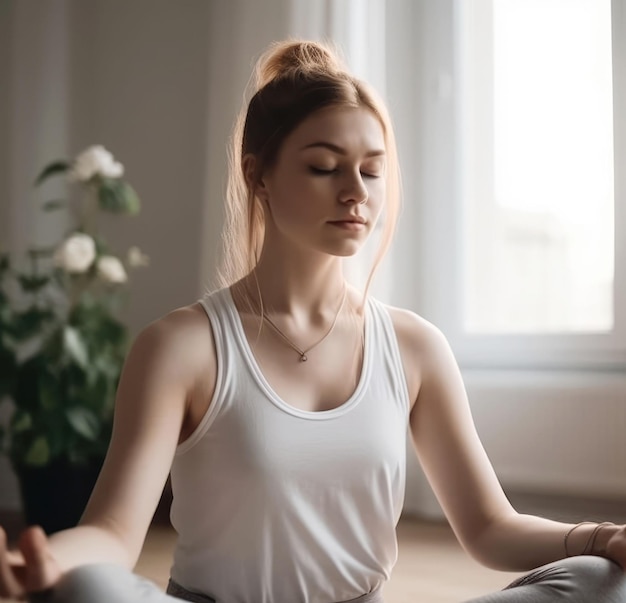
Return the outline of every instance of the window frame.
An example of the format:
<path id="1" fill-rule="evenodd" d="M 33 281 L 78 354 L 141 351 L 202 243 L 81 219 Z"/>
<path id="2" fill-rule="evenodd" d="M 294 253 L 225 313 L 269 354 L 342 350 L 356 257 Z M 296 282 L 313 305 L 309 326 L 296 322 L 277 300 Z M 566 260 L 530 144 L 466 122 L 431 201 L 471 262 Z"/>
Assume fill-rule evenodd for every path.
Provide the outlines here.
<path id="1" fill-rule="evenodd" d="M 439 326 L 447 336 L 463 369 L 509 368 L 518 369 L 574 369 L 619 371 L 626 369 L 626 170 L 618 168 L 626 165 L 626 0 L 611 0 L 613 73 L 615 236 L 614 329 L 606 333 L 538 334 L 471 334 L 463 330 L 463 219 L 461 166 L 463 161 L 460 125 L 464 117 L 463 76 L 460 67 L 461 42 L 463 34 L 463 0 L 452 2 L 453 22 L 451 31 L 454 53 L 447 65 L 444 50 L 431 68 L 426 64 L 426 77 L 440 78 L 449 70 L 451 82 L 450 102 L 446 104 L 430 94 L 427 119 L 434 119 L 443 131 L 449 127 L 451 141 L 441 149 L 436 148 L 430 160 L 438 171 L 451 170 L 451 182 L 445 183 L 437 180 L 427 165 L 424 170 L 422 220 L 432 228 L 423 230 L 422 258 L 437 257 L 437 269 L 430 269 L 426 261 L 423 269 L 430 289 L 421 295 L 421 307 L 425 316 Z M 453 122 L 451 128 L 444 120 Z"/>

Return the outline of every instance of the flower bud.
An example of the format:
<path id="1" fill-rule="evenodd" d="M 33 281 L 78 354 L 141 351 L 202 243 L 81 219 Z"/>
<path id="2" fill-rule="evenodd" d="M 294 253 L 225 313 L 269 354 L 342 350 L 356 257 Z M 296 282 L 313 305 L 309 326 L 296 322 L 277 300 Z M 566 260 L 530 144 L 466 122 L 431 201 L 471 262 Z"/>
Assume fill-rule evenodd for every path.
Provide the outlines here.
<path id="1" fill-rule="evenodd" d="M 110 283 L 118 284 L 121 283 L 125 283 L 128 279 L 127 274 L 120 260 L 114 256 L 101 256 L 97 263 L 97 267 L 98 275 L 104 280 Z"/>
<path id="2" fill-rule="evenodd" d="M 143 253 L 137 246 L 133 246 L 128 250 L 127 257 L 127 261 L 129 266 L 133 268 L 144 267 L 149 265 L 150 261 L 149 256 Z"/>
<path id="3" fill-rule="evenodd" d="M 86 272 L 93 262 L 96 256 L 96 247 L 93 238 L 88 235 L 81 233 L 76 233 L 64 241 L 56 251 L 53 258 L 55 265 L 70 273 L 82 273 Z"/>
<path id="4" fill-rule="evenodd" d="M 68 177 L 73 181 L 87 181 L 97 175 L 109 178 L 120 178 L 124 172 L 124 168 L 122 164 L 115 161 L 111 153 L 100 145 L 95 145 L 87 149 L 78 155 L 74 161 Z"/>

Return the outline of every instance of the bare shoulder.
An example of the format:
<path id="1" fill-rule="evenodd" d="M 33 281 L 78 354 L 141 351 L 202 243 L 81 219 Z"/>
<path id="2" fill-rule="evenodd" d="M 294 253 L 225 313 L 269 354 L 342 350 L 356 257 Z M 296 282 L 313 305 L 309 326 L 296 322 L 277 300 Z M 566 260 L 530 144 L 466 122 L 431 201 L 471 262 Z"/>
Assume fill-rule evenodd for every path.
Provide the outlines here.
<path id="1" fill-rule="evenodd" d="M 451 351 L 445 335 L 438 327 L 416 313 L 407 309 L 386 305 L 394 328 L 406 376 L 412 403 L 416 400 L 423 382 L 429 376 L 441 369 L 450 362 Z"/>
<path id="2" fill-rule="evenodd" d="M 217 376 L 217 360 L 210 321 L 199 302 L 178 308 L 149 324 L 138 334 L 128 355 L 118 392 L 118 406 L 131 405 L 136 411 L 140 405 L 145 404 L 157 409 L 167 407 L 167 412 L 176 411 L 182 423 L 179 436 L 180 441 L 184 440 L 195 428 L 208 408 L 208 404 L 213 395 Z"/>
<path id="3" fill-rule="evenodd" d="M 191 374 L 198 370 L 206 369 L 207 365 L 215 362 L 215 356 L 213 352 L 213 336 L 211 327 L 207 316 L 200 304 L 196 303 L 175 309 L 149 324 L 138 334 L 133 347 L 138 348 L 142 355 L 146 354 L 154 360 L 157 364 L 161 361 L 178 367 L 182 374 Z"/>
<path id="4" fill-rule="evenodd" d="M 424 318 L 409 310 L 387 305 L 387 309 L 392 321 L 401 351 L 417 359 L 426 360 L 443 347 L 448 348 L 447 339 L 439 328 Z"/>
<path id="5" fill-rule="evenodd" d="M 174 309 L 156 320 L 150 323 L 141 331 L 140 336 L 147 338 L 153 337 L 157 340 L 167 341 L 173 344 L 178 343 L 193 343 L 193 341 L 202 337 L 211 336 L 210 323 L 204 310 L 198 301 L 192 304 Z"/>

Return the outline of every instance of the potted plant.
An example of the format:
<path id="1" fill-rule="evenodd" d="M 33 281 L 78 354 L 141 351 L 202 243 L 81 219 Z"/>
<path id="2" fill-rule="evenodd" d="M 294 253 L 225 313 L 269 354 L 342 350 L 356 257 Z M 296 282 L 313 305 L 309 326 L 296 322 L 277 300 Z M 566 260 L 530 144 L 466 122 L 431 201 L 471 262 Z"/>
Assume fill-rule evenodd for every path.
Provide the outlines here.
<path id="1" fill-rule="evenodd" d="M 52 176 L 65 175 L 75 195 L 70 199 L 49 201 L 42 206 L 43 211 L 65 210 L 69 212 L 71 227 L 59 243 L 51 248 L 30 247 L 19 267 L 8 252 L 0 253 L 0 405 L 10 404 L 8 419 L 0 428 L 0 451 L 7 455 L 18 479 L 26 522 L 41 524 L 48 533 L 75 525 L 83 510 L 102 463 L 110 438 L 115 393 L 128 344 L 128 330 L 118 316 L 127 297 L 128 269 L 146 265 L 149 259 L 135 246 L 121 258 L 113 252 L 98 232 L 98 215 L 102 213 L 137 215 L 141 206 L 133 187 L 122 178 L 124 169 L 102 146 L 93 146 L 70 161 L 56 161 L 46 166 L 35 181 L 36 187 Z"/>

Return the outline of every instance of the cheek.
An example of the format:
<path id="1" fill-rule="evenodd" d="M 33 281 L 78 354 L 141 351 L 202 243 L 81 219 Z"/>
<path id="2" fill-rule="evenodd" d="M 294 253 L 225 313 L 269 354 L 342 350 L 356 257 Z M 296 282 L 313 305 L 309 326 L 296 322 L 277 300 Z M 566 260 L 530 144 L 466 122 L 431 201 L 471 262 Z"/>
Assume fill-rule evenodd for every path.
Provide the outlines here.
<path id="1" fill-rule="evenodd" d="M 307 216 L 314 216 L 319 210 L 319 193 L 313 188 L 300 180 L 295 179 L 292 181 L 286 179 L 282 186 L 274 190 L 269 202 L 273 217 L 277 225 L 289 225 L 294 228 L 299 223 L 306 221 Z"/>
<path id="2" fill-rule="evenodd" d="M 325 200 L 333 200 L 333 193 L 329 180 L 301 177 L 296 174 L 290 178 L 285 178 L 280 187 L 275 190 L 274 200 L 281 212 L 301 214 L 303 212 L 313 214 L 321 208 Z"/>
<path id="3" fill-rule="evenodd" d="M 376 215 L 380 214 L 386 203 L 386 185 L 383 179 L 373 182 L 368 188 L 368 204 L 371 212 Z"/>

